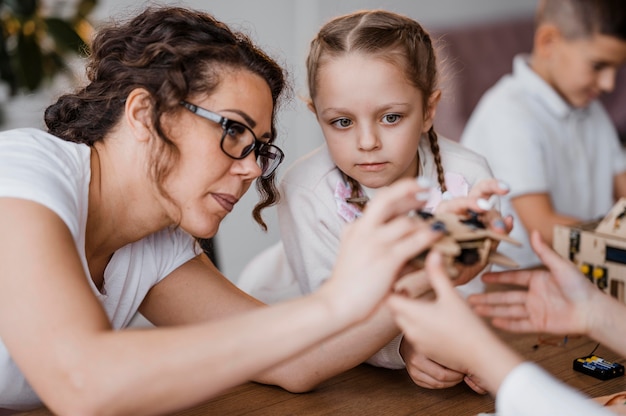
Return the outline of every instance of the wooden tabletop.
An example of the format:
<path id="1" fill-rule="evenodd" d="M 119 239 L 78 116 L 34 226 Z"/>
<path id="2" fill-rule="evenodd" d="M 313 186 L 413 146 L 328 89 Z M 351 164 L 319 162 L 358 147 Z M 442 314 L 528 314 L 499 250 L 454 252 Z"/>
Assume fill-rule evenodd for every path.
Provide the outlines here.
<path id="1" fill-rule="evenodd" d="M 452 388 L 437 390 L 424 389 L 415 385 L 404 370 L 388 370 L 361 365 L 323 383 L 314 392 L 303 394 L 292 394 L 276 387 L 247 383 L 232 389 L 219 397 L 188 410 L 175 413 L 181 416 L 220 415 L 245 415 L 250 416 L 273 415 L 375 415 L 379 416 L 390 415 L 449 415 L 460 416 L 494 412 L 494 399 L 488 395 L 478 395 L 462 383 Z M 596 342 L 584 337 L 569 337 L 566 343 L 563 337 L 512 334 L 499 332 L 500 336 L 527 359 L 536 362 L 555 376 L 571 386 L 593 397 L 608 395 L 626 390 L 626 377 L 603 381 L 574 371 L 572 365 L 574 359 L 589 354 L 596 346 Z M 600 345 L 595 353 L 607 360 L 624 364 L 626 360 Z M 46 409 L 39 409 L 22 415 L 35 416 L 51 415 Z"/>
<path id="2" fill-rule="evenodd" d="M 277 388 L 249 383 L 234 389 L 228 393 L 205 404 L 177 414 L 187 416 L 210 415 L 368 415 L 450 415 L 461 416 L 495 411 L 493 398 L 488 395 L 478 395 L 463 383 L 449 389 L 435 390 L 424 389 L 415 385 L 404 370 L 388 370 L 363 365 L 329 380 L 312 393 L 294 395 Z M 511 345 L 528 359 L 537 362 L 557 377 L 575 388 L 593 396 L 602 396 L 626 390 L 626 379 L 622 377 L 605 382 L 574 371 L 571 366 L 574 359 L 589 354 L 597 344 L 586 338 L 569 338 L 564 345 L 550 345 L 563 343 L 563 338 L 547 337 L 539 338 L 535 335 L 525 335 L 501 334 Z M 614 353 L 600 346 L 595 353 L 610 361 L 624 362 Z"/>

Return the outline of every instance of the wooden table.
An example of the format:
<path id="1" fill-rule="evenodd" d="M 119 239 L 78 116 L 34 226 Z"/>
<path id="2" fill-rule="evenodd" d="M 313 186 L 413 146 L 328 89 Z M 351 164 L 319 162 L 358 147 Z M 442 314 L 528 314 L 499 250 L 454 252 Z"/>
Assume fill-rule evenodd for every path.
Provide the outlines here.
<path id="1" fill-rule="evenodd" d="M 462 383 L 452 388 L 440 390 L 423 389 L 415 385 L 404 370 L 388 370 L 362 365 L 326 381 L 313 392 L 304 394 L 291 394 L 279 388 L 249 383 L 234 388 L 219 397 L 191 409 L 176 413 L 181 416 L 222 415 L 245 415 L 250 416 L 273 415 L 356 415 L 360 416 L 409 415 L 475 415 L 482 412 L 494 412 L 494 399 L 488 395 L 478 395 Z M 538 363 L 548 371 L 574 388 L 594 397 L 626 391 L 626 376 L 604 381 L 573 371 L 572 366 L 573 359 L 590 354 L 597 343 L 585 337 L 570 337 L 565 345 L 555 345 L 562 342 L 563 338 L 542 336 L 540 343 L 537 335 L 519 335 L 499 332 L 503 339 L 527 359 Z M 624 364 L 626 360 L 600 345 L 595 353 L 610 361 L 616 361 Z M 30 416 L 50 415 L 47 410 L 42 409 L 22 414 Z"/>

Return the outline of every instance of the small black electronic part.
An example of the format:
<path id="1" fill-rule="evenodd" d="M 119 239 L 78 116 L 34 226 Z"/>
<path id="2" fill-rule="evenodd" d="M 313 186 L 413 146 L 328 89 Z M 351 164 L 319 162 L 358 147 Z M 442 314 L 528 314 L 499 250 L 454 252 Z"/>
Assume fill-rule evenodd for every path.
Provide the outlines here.
<path id="1" fill-rule="evenodd" d="M 464 224 L 472 228 L 477 229 L 486 229 L 486 227 L 484 223 L 480 220 L 479 215 L 477 212 L 470 210 L 468 212 L 468 218 L 461 221 Z"/>
<path id="2" fill-rule="evenodd" d="M 573 361 L 573 369 L 601 380 L 606 380 L 625 375 L 624 374 L 624 366 L 621 364 L 607 361 L 598 356 L 592 354 L 587 356 L 578 358 Z"/>
<path id="3" fill-rule="evenodd" d="M 422 210 L 418 210 L 417 213 L 418 216 L 425 220 L 428 220 L 434 217 L 434 215 L 430 212 Z"/>

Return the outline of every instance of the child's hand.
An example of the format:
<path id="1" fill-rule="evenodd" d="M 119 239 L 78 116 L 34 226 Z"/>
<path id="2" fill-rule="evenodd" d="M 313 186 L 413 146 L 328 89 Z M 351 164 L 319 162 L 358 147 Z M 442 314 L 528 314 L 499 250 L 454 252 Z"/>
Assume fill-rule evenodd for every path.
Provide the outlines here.
<path id="1" fill-rule="evenodd" d="M 477 183 L 469 192 L 467 196 L 463 197 L 457 197 L 443 201 L 436 208 L 435 213 L 452 213 L 457 215 L 466 216 L 471 212 L 478 214 L 483 223 L 489 228 L 495 232 L 508 234 L 511 230 L 513 225 L 511 217 L 503 218 L 496 207 L 495 198 L 506 194 L 511 190 L 506 184 L 501 181 L 493 179 L 485 179 Z"/>
<path id="2" fill-rule="evenodd" d="M 492 318 L 493 325 L 507 330 L 519 332 L 546 332 L 558 334 L 588 333 L 593 310 L 592 301 L 601 292 L 582 275 L 574 264 L 564 259 L 552 250 L 541 238 L 538 232 L 534 231 L 531 235 L 531 243 L 536 253 L 548 269 L 520 270 L 484 274 L 483 280 L 487 283 L 511 284 L 529 288 L 527 291 L 519 290 L 487 293 L 470 296 L 469 301 L 479 315 Z"/>
<path id="3" fill-rule="evenodd" d="M 438 213 L 452 213 L 461 216 L 466 216 L 473 215 L 493 233 L 506 235 L 510 232 L 513 226 L 513 221 L 511 216 L 503 218 L 499 210 L 495 208 L 495 197 L 503 195 L 509 192 L 509 187 L 502 182 L 495 179 L 486 179 L 477 183 L 470 191 L 467 197 L 458 197 L 441 202 L 436 211 Z M 471 265 L 454 264 L 458 272 L 455 278 L 455 285 L 462 285 L 470 281 L 484 269 L 487 263 L 479 263 Z M 490 252 L 495 252 L 500 241 L 494 241 L 490 248 Z"/>
<path id="4" fill-rule="evenodd" d="M 412 299 L 399 295 L 392 295 L 388 301 L 388 305 L 404 335 L 404 339 L 426 356 L 449 369 L 465 374 L 471 374 L 466 381 L 472 388 L 476 387 L 480 391 L 484 388 L 495 394 L 504 375 L 514 366 L 522 360 L 514 354 L 507 352 L 507 349 L 478 316 L 476 316 L 452 284 L 445 270 L 440 253 L 433 250 L 427 257 L 426 272 L 437 297 L 434 301 Z M 502 365 L 497 368 L 493 361 L 498 362 L 496 354 L 503 356 Z M 480 386 L 476 383 L 480 379 Z"/>
<path id="5" fill-rule="evenodd" d="M 451 387 L 463 381 L 476 392 L 480 394 L 484 394 L 488 392 L 482 387 L 478 378 L 466 375 L 464 371 L 457 371 L 446 367 L 428 358 L 426 355 L 419 353 L 411 343 L 403 339 L 400 346 L 400 353 L 405 363 L 407 371 L 409 375 L 415 384 L 425 388 L 438 389 Z"/>
<path id="6" fill-rule="evenodd" d="M 439 389 L 451 387 L 463 381 L 465 374 L 461 372 L 445 367 L 428 358 L 426 355 L 419 353 L 414 345 L 404 337 L 400 346 L 400 353 L 405 363 L 407 371 L 409 375 L 415 384 L 421 387 L 432 389 Z"/>
<path id="7" fill-rule="evenodd" d="M 419 350 L 423 354 L 451 369 L 457 370 L 461 374 L 456 382 L 460 381 L 468 366 L 467 359 L 471 356 L 472 348 L 479 348 L 481 334 L 489 331 L 481 320 L 472 311 L 460 294 L 454 288 L 445 270 L 441 254 L 434 250 L 427 256 L 426 267 L 426 273 L 435 292 L 436 297 L 434 301 L 417 299 L 413 300 L 399 295 L 392 295 L 387 302 L 399 326 L 404 334 L 404 339 L 409 341 L 414 348 Z"/>

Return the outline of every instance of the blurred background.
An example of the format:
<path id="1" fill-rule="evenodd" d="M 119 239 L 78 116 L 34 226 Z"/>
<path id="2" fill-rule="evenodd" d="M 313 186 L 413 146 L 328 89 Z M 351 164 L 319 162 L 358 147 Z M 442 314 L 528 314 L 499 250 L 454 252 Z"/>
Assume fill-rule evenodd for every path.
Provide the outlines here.
<path id="1" fill-rule="evenodd" d="M 278 177 L 297 158 L 321 144 L 323 139 L 313 115 L 309 113 L 301 97 L 306 97 L 304 64 L 309 42 L 323 23 L 334 16 L 365 8 L 382 8 L 405 14 L 419 21 L 435 37 L 441 65 L 440 74 L 444 97 L 439 109 L 435 126 L 440 133 L 457 140 L 464 122 L 481 94 L 503 74 L 511 71 L 511 59 L 516 52 L 529 52 L 532 40 L 532 20 L 537 0 L 218 0 L 202 0 L 143 2 L 123 0 L 0 0 L 0 9 L 3 25 L 4 54 L 0 54 L 0 106 L 3 114 L 0 130 L 25 126 L 43 127 L 42 114 L 47 105 L 61 92 L 82 83 L 82 58 L 71 51 L 81 49 L 80 36 L 88 38 L 90 31 L 111 19 L 125 19 L 149 4 L 172 4 L 206 10 L 233 27 L 245 32 L 288 70 L 295 93 L 294 98 L 283 107 L 279 115 L 279 136 L 277 143 L 286 153 L 285 162 L 278 172 Z M 275 210 L 271 208 L 263 212 L 270 231 L 264 233 L 251 218 L 251 211 L 257 200 L 257 194 L 252 189 L 224 221 L 213 243 L 218 265 L 225 275 L 235 281 L 247 262 L 279 238 Z M 53 41 L 43 39 L 39 49 L 28 36 L 32 28 L 18 40 L 8 37 L 12 24 L 7 14 L 8 6 L 31 10 L 38 5 L 36 22 L 45 30 L 54 30 Z M 7 65 L 21 40 L 22 61 L 30 78 L 29 85 L 17 86 L 15 80 L 7 79 Z M 52 45 L 61 46 L 56 56 L 48 57 Z M 612 114 L 617 121 L 625 121 L 626 117 L 615 110 Z M 69 73 L 56 71 L 64 66 L 70 69 Z M 37 65 L 44 65 L 45 70 L 36 69 Z"/>

